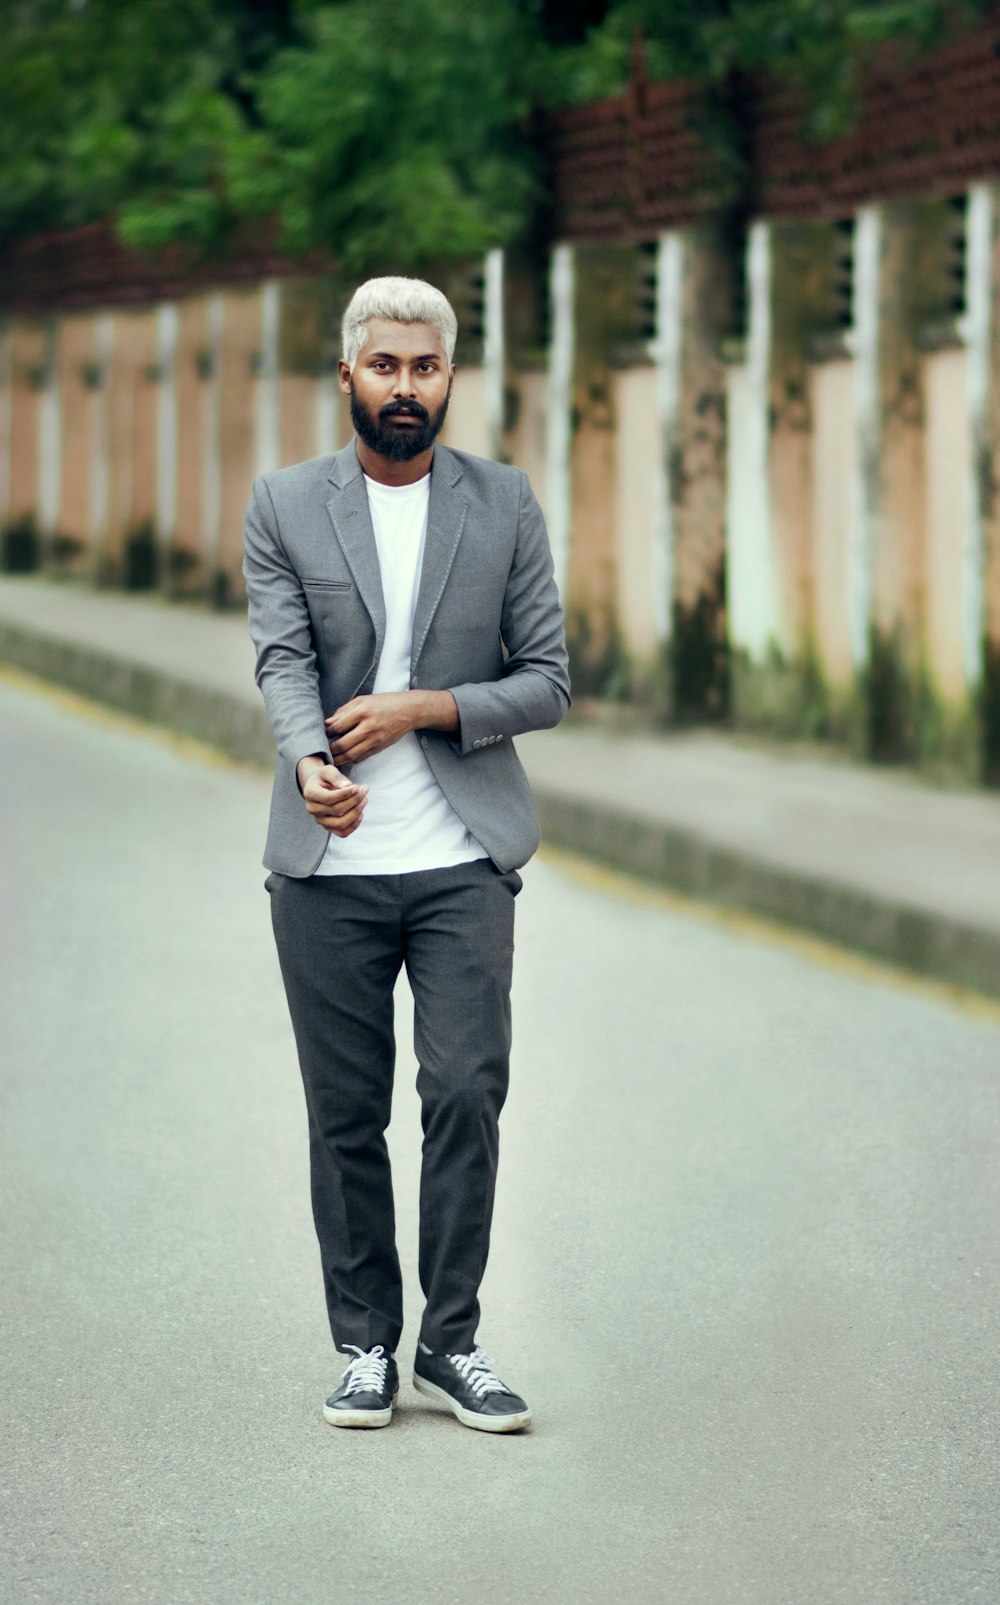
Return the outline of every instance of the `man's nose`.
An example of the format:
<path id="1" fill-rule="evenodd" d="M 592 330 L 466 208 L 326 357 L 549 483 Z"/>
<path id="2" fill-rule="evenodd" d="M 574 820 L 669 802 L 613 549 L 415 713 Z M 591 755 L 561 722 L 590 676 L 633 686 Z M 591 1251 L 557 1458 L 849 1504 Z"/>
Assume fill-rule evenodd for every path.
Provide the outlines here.
<path id="1" fill-rule="evenodd" d="M 401 399 L 412 399 L 415 394 L 414 382 L 411 370 L 401 366 L 397 371 L 396 379 L 393 389 L 393 394 Z"/>

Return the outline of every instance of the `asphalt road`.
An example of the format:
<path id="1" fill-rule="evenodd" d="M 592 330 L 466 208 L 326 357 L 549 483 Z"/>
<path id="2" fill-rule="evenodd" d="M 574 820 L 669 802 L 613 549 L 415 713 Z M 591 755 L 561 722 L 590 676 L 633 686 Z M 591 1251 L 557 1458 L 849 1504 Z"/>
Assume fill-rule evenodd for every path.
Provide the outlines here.
<path id="1" fill-rule="evenodd" d="M 319 1411 L 342 1366 L 329 1344 L 308 1204 L 304 1111 L 259 866 L 269 782 L 10 680 L 0 680 L 2 841 L 0 1230 L 3 1236 L 3 1601 L 16 1605 L 278 1605 L 827 1605 L 952 1605 L 1000 1599 L 1000 1474 L 998 1470 L 1000 1015 L 787 938 L 549 860 L 529 865 L 518 907 L 513 1085 L 502 1123 L 501 1175 L 480 1339 L 536 1411 L 531 1433 L 508 1438 L 472 1433 L 414 1393 L 407 1378 L 419 1311 L 414 1242 L 420 1126 L 404 1010 L 392 1145 L 409 1304 L 400 1407 L 388 1431 L 331 1430 Z"/>

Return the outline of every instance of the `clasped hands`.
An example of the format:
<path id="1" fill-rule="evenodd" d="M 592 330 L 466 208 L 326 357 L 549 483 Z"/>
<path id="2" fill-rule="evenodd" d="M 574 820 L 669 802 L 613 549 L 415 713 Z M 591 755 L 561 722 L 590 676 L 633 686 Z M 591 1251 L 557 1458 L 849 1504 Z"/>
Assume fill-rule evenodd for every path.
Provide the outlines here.
<path id="1" fill-rule="evenodd" d="M 410 691 L 361 695 L 344 704 L 325 720 L 332 763 L 315 754 L 301 759 L 297 768 L 299 785 L 310 816 L 331 833 L 343 839 L 353 833 L 362 822 L 368 796 L 369 786 L 355 784 L 341 770 L 388 748 L 410 732 L 423 727 L 454 731 L 460 726 L 456 702 L 449 691 Z"/>

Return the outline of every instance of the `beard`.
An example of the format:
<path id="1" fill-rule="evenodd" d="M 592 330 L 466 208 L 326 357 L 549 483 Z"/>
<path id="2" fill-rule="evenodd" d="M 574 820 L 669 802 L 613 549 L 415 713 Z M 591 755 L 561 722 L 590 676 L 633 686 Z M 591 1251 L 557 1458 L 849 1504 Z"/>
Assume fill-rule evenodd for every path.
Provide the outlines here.
<path id="1" fill-rule="evenodd" d="M 445 420 L 451 393 L 451 384 L 441 407 L 433 415 L 417 401 L 388 403 L 375 414 L 366 409 L 358 396 L 352 378 L 350 394 L 351 420 L 356 433 L 370 450 L 393 461 L 407 461 L 429 448 L 433 443 Z M 417 424 L 403 428 L 394 427 L 388 420 L 400 415 L 409 416 L 418 420 Z"/>

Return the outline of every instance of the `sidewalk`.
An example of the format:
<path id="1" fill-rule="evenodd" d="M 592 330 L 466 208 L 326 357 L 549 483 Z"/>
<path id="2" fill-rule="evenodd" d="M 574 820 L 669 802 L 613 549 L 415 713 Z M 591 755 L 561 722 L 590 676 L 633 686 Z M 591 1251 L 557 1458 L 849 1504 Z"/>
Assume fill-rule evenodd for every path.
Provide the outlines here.
<path id="1" fill-rule="evenodd" d="M 656 735 L 600 729 L 571 720 L 557 730 L 519 738 L 517 745 L 532 782 L 546 840 L 706 899 L 778 918 L 926 974 L 1000 996 L 1000 798 L 990 793 L 941 790 L 902 772 L 880 770 L 713 730 Z M 36 579 L 0 577 L 0 659 L 143 718 L 201 739 L 234 756 L 270 765 L 274 746 L 253 677 L 253 656 L 244 618 L 150 598 L 101 593 Z"/>

